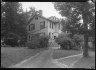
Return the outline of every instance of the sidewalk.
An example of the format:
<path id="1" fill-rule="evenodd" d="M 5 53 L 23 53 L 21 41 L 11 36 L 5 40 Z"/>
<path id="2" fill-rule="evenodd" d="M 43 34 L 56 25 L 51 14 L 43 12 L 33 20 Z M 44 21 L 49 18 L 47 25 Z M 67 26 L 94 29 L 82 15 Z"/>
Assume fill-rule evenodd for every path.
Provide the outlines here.
<path id="1" fill-rule="evenodd" d="M 89 55 L 91 58 L 82 58 L 82 54 L 74 55 L 62 58 L 54 60 L 56 63 L 62 64 L 63 65 L 61 66 L 66 65 L 67 68 L 92 68 L 90 67 L 95 66 L 95 53 L 94 52 L 90 52 Z"/>

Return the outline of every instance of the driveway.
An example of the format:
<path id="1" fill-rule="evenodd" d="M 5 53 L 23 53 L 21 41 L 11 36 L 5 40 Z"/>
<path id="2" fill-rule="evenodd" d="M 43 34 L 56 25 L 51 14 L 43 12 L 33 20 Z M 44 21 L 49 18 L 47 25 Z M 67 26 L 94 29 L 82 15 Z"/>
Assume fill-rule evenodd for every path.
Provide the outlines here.
<path id="1" fill-rule="evenodd" d="M 23 61 L 18 64 L 14 65 L 16 66 L 12 66 L 9 68 L 61 68 L 60 65 L 56 64 L 53 60 L 52 58 L 52 54 L 54 50 L 55 49 L 51 49 L 41 52 L 38 54 L 34 56 L 29 58 L 29 59 Z"/>

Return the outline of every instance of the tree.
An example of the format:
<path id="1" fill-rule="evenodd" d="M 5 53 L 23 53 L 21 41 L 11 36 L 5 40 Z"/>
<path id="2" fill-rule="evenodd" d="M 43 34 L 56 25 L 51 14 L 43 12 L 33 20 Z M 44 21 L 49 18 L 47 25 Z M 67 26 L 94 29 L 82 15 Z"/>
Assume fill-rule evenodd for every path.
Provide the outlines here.
<path id="1" fill-rule="evenodd" d="M 19 39 L 25 39 L 27 36 L 26 23 L 27 25 L 26 19 L 23 12 L 22 5 L 18 2 L 2 2 L 1 5 L 1 16 L 2 14 L 1 19 L 1 36 L 6 38 L 10 36 L 11 35 L 13 35 L 19 37 Z"/>
<path id="2" fill-rule="evenodd" d="M 95 21 L 95 15 L 94 17 L 95 13 L 94 14 L 95 10 L 95 3 L 89 2 L 56 2 L 54 3 L 53 3 L 56 10 L 60 12 L 61 15 L 67 17 L 67 20 L 65 26 L 67 31 L 71 33 L 72 33 L 72 35 L 76 34 L 80 34 L 84 35 L 84 46 L 83 53 L 83 57 L 89 57 L 88 50 L 88 38 L 90 33 L 93 34 L 95 33 L 95 29 L 94 31 L 95 26 L 94 29 L 92 26 L 96 23 L 94 23 Z M 92 24 L 90 25 L 89 26 L 93 28 L 91 30 L 88 29 L 88 24 Z M 82 20 L 83 20 L 83 23 L 79 22 Z M 94 19 L 92 19 L 93 17 Z"/>

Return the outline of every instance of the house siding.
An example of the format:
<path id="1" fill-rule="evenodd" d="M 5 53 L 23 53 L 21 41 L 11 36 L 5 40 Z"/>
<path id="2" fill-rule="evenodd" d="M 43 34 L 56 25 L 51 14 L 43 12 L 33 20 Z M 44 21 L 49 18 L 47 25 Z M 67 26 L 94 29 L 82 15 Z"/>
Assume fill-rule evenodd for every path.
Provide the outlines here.
<path id="1" fill-rule="evenodd" d="M 35 19 L 37 16 L 34 16 L 34 17 L 27 26 L 28 34 L 28 36 L 32 34 L 41 33 L 46 33 L 44 34 L 49 35 L 49 31 L 51 34 L 51 39 L 54 39 L 54 36 L 58 36 L 58 34 L 60 30 L 58 29 L 59 23 L 55 23 L 51 21 L 50 21 L 38 16 L 38 18 L 38 20 Z M 35 29 L 31 31 L 29 31 L 29 25 L 31 24 L 35 24 Z M 41 29 L 40 28 L 40 22 L 43 22 L 41 21 L 45 21 L 45 28 Z M 51 29 L 50 26 L 50 22 L 51 24 Z M 53 27 L 52 29 L 52 25 L 53 23 Z M 29 40 L 29 39 L 28 38 L 28 40 Z"/>
<path id="2" fill-rule="evenodd" d="M 47 20 L 44 19 L 40 17 L 38 17 L 38 20 L 34 19 L 38 16 L 35 16 L 31 22 L 27 25 L 28 37 L 30 34 L 41 33 L 46 33 L 44 34 L 48 35 L 48 25 Z M 29 31 L 29 25 L 31 24 L 35 24 L 35 30 Z M 40 28 L 40 22 L 43 22 L 41 21 L 45 21 L 45 28 L 41 29 Z M 28 38 L 28 40 L 29 40 L 29 39 Z"/>

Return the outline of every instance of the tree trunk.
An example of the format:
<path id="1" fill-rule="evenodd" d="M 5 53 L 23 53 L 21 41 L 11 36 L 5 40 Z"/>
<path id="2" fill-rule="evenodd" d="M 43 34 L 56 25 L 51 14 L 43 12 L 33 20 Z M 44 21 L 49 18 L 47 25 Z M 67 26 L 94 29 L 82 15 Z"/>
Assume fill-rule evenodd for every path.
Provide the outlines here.
<path id="1" fill-rule="evenodd" d="M 83 53 L 83 57 L 89 57 L 88 48 L 88 32 L 87 34 L 88 28 L 87 24 L 88 18 L 86 17 L 88 17 L 86 13 L 84 12 L 83 16 L 82 14 L 84 26 L 84 40 Z"/>
<path id="2" fill-rule="evenodd" d="M 84 42 L 83 53 L 83 57 L 89 57 L 88 48 L 88 38 L 87 34 L 88 33 L 84 34 Z"/>

